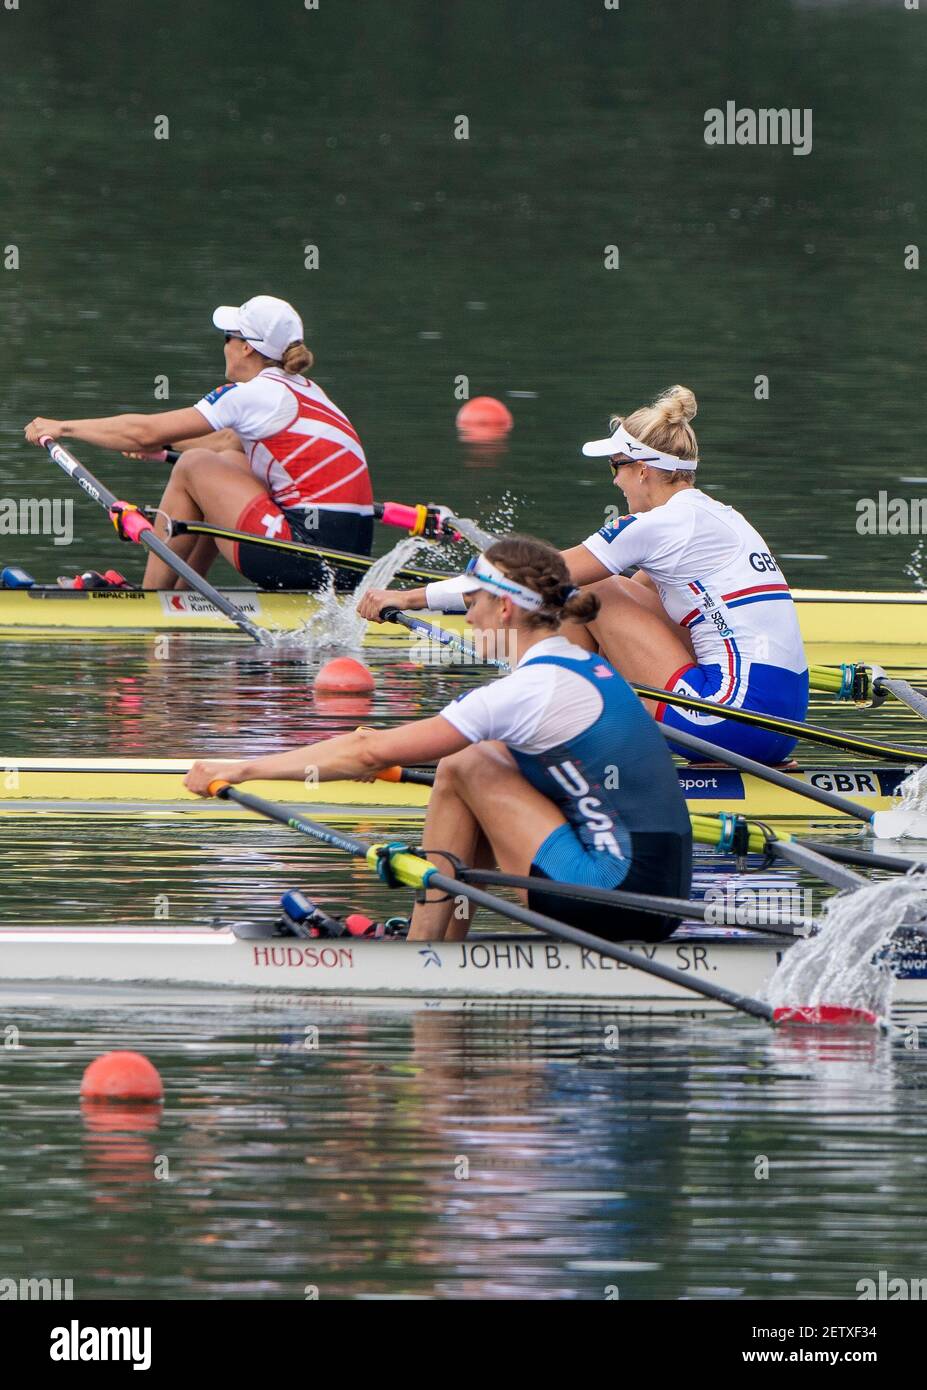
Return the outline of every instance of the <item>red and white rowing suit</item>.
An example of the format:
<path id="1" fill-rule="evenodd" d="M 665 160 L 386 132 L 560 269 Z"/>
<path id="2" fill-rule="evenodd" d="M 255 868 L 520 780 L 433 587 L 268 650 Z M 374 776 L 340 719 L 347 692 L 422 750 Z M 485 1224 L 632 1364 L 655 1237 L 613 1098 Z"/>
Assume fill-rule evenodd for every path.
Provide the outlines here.
<path id="1" fill-rule="evenodd" d="M 738 511 L 688 486 L 651 511 L 620 517 L 582 543 L 613 574 L 638 566 L 654 581 L 668 616 L 690 634 L 696 660 L 675 672 L 666 688 L 734 707 L 758 710 L 800 720 L 806 716 L 808 700 L 808 670 L 796 610 L 788 584 L 763 538 Z M 796 741 L 758 728 L 661 704 L 656 717 L 668 726 L 682 728 L 764 762 L 782 761 Z"/>
<path id="2" fill-rule="evenodd" d="M 293 539 L 357 553 L 370 554 L 373 529 L 373 493 L 367 462 L 358 434 L 347 417 L 317 383 L 270 366 L 246 383 L 230 383 L 218 387 L 195 404 L 212 429 L 230 428 L 239 436 L 254 474 L 267 490 L 268 498 L 254 498 L 238 520 L 237 529 L 281 539 Z M 281 554 L 264 549 L 261 561 L 269 563 L 273 557 L 274 581 L 268 587 L 279 587 Z M 265 582 L 257 574 L 249 573 L 259 583 Z"/>

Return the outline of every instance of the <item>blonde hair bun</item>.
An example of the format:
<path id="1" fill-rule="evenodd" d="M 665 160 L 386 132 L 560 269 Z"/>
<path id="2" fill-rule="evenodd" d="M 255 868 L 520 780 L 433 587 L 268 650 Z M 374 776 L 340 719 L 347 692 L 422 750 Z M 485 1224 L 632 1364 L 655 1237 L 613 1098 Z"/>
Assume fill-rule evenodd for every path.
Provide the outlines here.
<path id="1" fill-rule="evenodd" d="M 697 402 L 694 394 L 687 386 L 675 385 L 662 393 L 653 404 L 655 409 L 659 410 L 668 425 L 675 425 L 684 423 L 694 419 L 697 413 Z"/>

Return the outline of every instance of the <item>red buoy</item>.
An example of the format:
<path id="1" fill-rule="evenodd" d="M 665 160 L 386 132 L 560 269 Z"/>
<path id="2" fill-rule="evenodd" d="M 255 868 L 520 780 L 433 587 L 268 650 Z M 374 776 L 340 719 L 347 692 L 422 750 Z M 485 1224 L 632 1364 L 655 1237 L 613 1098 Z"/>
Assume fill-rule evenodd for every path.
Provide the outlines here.
<path id="1" fill-rule="evenodd" d="M 127 1051 L 107 1053 L 94 1060 L 86 1069 L 81 1083 L 80 1094 L 85 1098 L 113 1100 L 158 1101 L 163 1099 L 163 1083 L 155 1066 L 143 1054 Z"/>
<path id="2" fill-rule="evenodd" d="M 465 403 L 458 412 L 456 419 L 457 430 L 463 439 L 478 442 L 487 442 L 500 439 L 512 430 L 514 423 L 513 416 L 504 403 L 495 398 L 487 396 L 479 396 Z"/>
<path id="3" fill-rule="evenodd" d="M 353 658 L 343 657 L 333 659 L 323 664 L 317 674 L 313 683 L 315 690 L 322 692 L 345 692 L 349 693 L 370 692 L 375 688 L 375 680 L 369 669 L 362 663 Z"/>

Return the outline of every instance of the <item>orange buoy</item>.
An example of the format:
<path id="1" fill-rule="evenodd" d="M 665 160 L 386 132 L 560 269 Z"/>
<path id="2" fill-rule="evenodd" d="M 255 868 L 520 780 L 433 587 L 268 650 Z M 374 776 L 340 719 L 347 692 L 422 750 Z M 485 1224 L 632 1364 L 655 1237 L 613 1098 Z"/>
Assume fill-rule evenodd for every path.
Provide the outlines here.
<path id="1" fill-rule="evenodd" d="M 157 1070 L 150 1060 L 141 1054 L 128 1051 L 106 1053 L 96 1059 L 86 1068 L 79 1093 L 85 1098 L 113 1100 L 135 1100 L 158 1101 L 163 1099 L 163 1083 Z"/>
<path id="2" fill-rule="evenodd" d="M 478 396 L 465 403 L 458 412 L 456 419 L 457 429 L 462 438 L 472 441 L 487 442 L 501 438 L 510 432 L 514 424 L 514 418 L 504 403 L 497 399 L 489 396 Z"/>
<path id="3" fill-rule="evenodd" d="M 314 689 L 321 692 L 340 692 L 355 693 L 372 691 L 375 687 L 375 680 L 369 669 L 361 662 L 353 658 L 342 657 L 330 660 L 322 665 L 313 682 Z"/>

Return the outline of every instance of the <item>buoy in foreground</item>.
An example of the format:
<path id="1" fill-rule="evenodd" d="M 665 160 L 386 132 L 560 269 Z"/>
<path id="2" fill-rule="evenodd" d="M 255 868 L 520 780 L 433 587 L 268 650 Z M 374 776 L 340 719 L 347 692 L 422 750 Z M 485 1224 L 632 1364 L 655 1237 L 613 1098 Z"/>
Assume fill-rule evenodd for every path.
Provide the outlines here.
<path id="1" fill-rule="evenodd" d="M 157 1069 L 143 1054 L 127 1051 L 107 1053 L 95 1059 L 86 1069 L 81 1083 L 80 1094 L 85 1098 L 112 1100 L 159 1101 L 163 1099 L 163 1084 Z"/>
<path id="2" fill-rule="evenodd" d="M 504 403 L 495 398 L 487 396 L 479 396 L 465 403 L 458 412 L 456 419 L 457 430 L 464 439 L 473 441 L 486 442 L 502 438 L 513 429 L 514 418 Z"/>
<path id="3" fill-rule="evenodd" d="M 313 682 L 314 689 L 321 692 L 342 692 L 353 693 L 374 691 L 375 683 L 373 675 L 365 665 L 353 658 L 342 657 L 332 659 L 321 666 Z"/>

